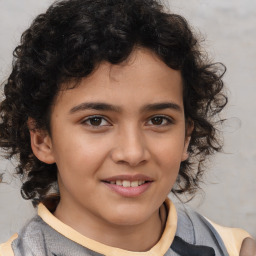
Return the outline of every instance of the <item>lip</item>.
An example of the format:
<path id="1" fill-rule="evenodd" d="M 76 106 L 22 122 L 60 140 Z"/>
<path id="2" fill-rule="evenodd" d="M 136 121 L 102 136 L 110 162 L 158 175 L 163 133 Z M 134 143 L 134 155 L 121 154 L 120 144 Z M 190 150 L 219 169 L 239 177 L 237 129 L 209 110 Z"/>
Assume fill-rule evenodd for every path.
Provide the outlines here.
<path id="1" fill-rule="evenodd" d="M 125 180 L 132 181 L 141 180 L 149 182 L 152 182 L 153 180 L 153 179 L 145 175 L 139 174 L 135 174 L 137 175 L 120 175 L 109 177 L 105 179 L 101 180 L 104 181 L 110 182 L 112 181 L 121 180 Z"/>
<path id="2" fill-rule="evenodd" d="M 123 175 L 113 176 L 102 180 L 103 184 L 104 184 L 112 191 L 123 197 L 137 197 L 141 195 L 148 190 L 154 181 L 153 179 L 147 176 L 141 174 L 137 174 L 135 175 Z M 116 181 L 118 180 L 125 180 L 130 181 L 130 182 L 139 180 L 146 181 L 146 183 L 136 187 L 125 187 L 118 185 L 109 183 L 112 181 Z"/>
<path id="3" fill-rule="evenodd" d="M 142 194 L 147 191 L 153 182 L 151 181 L 149 182 L 147 182 L 139 186 L 135 187 L 124 187 L 119 185 L 107 183 L 105 182 L 102 182 L 110 189 L 121 196 L 126 197 L 137 197 L 141 195 Z"/>

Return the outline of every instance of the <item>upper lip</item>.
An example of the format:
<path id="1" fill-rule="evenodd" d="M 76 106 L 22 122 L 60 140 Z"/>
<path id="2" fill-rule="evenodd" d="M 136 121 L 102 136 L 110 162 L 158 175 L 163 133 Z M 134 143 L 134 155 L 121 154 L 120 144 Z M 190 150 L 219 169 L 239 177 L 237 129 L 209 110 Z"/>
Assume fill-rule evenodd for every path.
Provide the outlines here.
<path id="1" fill-rule="evenodd" d="M 153 179 L 145 175 L 139 174 L 135 174 L 137 175 L 120 175 L 109 177 L 105 179 L 103 179 L 103 181 L 107 181 L 108 182 L 120 180 L 135 181 L 139 180 L 144 181 L 153 181 Z"/>

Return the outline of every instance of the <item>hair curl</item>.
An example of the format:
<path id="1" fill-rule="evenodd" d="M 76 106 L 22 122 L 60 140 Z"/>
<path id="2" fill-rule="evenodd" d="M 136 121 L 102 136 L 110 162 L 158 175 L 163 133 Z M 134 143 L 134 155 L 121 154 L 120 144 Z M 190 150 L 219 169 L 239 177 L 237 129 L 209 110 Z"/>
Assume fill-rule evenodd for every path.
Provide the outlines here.
<path id="1" fill-rule="evenodd" d="M 207 157 L 222 149 L 216 126 L 216 117 L 226 104 L 227 99 L 223 92 L 223 84 L 222 77 L 225 71 L 225 66 L 209 62 L 201 51 L 198 40 L 185 19 L 178 15 L 165 12 L 161 4 L 154 0 L 66 0 L 56 2 L 43 14 L 39 15 L 22 35 L 20 44 L 14 51 L 13 70 L 4 85 L 4 93 L 5 97 L 0 106 L 1 123 L 0 146 L 5 149 L 7 158 L 17 155 L 19 159 L 17 171 L 23 179 L 22 194 L 25 199 L 33 199 L 34 203 L 42 201 L 47 195 L 51 186 L 57 182 L 57 164 L 46 164 L 38 160 L 34 155 L 31 148 L 29 130 L 27 124 L 29 117 L 36 121 L 36 128 L 45 129 L 50 133 L 50 111 L 53 101 L 64 82 L 75 79 L 80 79 L 87 76 L 104 60 L 116 65 L 127 59 L 135 47 L 143 47 L 152 51 L 165 63 L 171 68 L 181 71 L 184 89 L 184 103 L 185 115 L 187 122 L 193 122 L 194 128 L 188 150 L 190 156 L 188 160 L 181 163 L 178 180 L 173 192 L 178 193 L 188 192 L 192 194 L 196 191 L 205 169 L 203 164 Z M 195 163 L 197 168 L 192 168 Z"/>

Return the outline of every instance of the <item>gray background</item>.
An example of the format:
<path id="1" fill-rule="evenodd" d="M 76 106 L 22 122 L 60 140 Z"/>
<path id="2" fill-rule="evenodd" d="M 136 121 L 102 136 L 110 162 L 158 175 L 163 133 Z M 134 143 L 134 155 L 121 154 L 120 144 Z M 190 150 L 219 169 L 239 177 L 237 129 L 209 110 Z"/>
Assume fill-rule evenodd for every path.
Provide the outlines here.
<path id="1" fill-rule="evenodd" d="M 171 0 L 165 4 L 174 12 L 180 13 L 186 17 L 196 30 L 200 32 L 205 37 L 204 46 L 214 60 L 222 62 L 227 66 L 228 70 L 225 77 L 225 81 L 228 88 L 229 104 L 224 116 L 229 119 L 224 127 L 225 145 L 225 153 L 217 155 L 210 164 L 203 189 L 191 203 L 197 210 L 216 222 L 223 225 L 244 228 L 254 236 L 256 236 L 256 153 L 256 98 L 255 94 L 256 70 L 256 0 Z M 53 0 L 0 0 L 0 82 L 8 77 L 11 65 L 11 52 L 18 43 L 21 32 L 25 30 L 35 16 L 46 9 Z M 20 182 L 11 176 L 15 163 L 0 159 L 0 170 L 7 170 L 7 184 L 0 184 L 0 242 L 5 241 L 15 232 L 35 213 L 29 201 L 22 200 L 19 191 Z"/>

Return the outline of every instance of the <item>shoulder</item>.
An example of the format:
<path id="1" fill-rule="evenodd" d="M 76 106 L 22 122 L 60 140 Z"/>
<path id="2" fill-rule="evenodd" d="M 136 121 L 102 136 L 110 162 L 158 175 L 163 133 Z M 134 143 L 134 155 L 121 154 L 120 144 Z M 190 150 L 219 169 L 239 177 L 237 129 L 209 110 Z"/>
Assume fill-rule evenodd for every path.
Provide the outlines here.
<path id="1" fill-rule="evenodd" d="M 68 238 L 60 232 L 55 229 L 58 225 L 58 223 L 53 227 L 47 223 L 38 215 L 32 219 L 21 231 L 0 247 L 0 256 L 38 256 L 65 255 L 71 255 L 71 251 L 75 251 L 77 256 L 88 255 L 94 255 L 91 250 L 74 241 L 72 238 Z"/>
<path id="2" fill-rule="evenodd" d="M 195 211 L 189 207 L 182 204 L 178 204 L 176 205 L 178 216 L 178 223 L 177 234 L 182 236 L 191 241 L 188 241 L 195 244 L 205 245 L 212 246 L 215 250 L 219 250 L 225 255 L 230 255 L 234 256 L 239 254 L 243 240 L 248 237 L 250 237 L 249 233 L 242 229 L 225 227 L 217 224 L 211 221 Z"/>
<path id="3" fill-rule="evenodd" d="M 31 245 L 30 247 L 31 244 L 38 245 L 39 243 L 42 244 L 43 238 L 42 226 L 44 226 L 44 222 L 42 220 L 38 215 L 31 220 L 29 222 L 19 233 L 14 235 L 6 242 L 0 245 L 0 256 L 12 256 L 16 255 L 16 253 L 19 255 L 34 255 L 32 251 L 30 251 Z"/>
<path id="4" fill-rule="evenodd" d="M 249 233 L 246 231 L 242 229 L 238 228 L 231 228 L 219 225 L 215 223 L 208 219 L 206 219 L 214 228 L 218 233 L 221 237 L 226 247 L 229 254 L 230 255 L 239 255 L 240 250 L 243 242 L 245 238 L 251 237 Z"/>
<path id="5" fill-rule="evenodd" d="M 12 242 L 16 239 L 18 238 L 18 234 L 14 234 L 8 241 L 2 244 L 0 244 L 0 256 L 14 256 L 14 254 L 12 248 Z"/>

